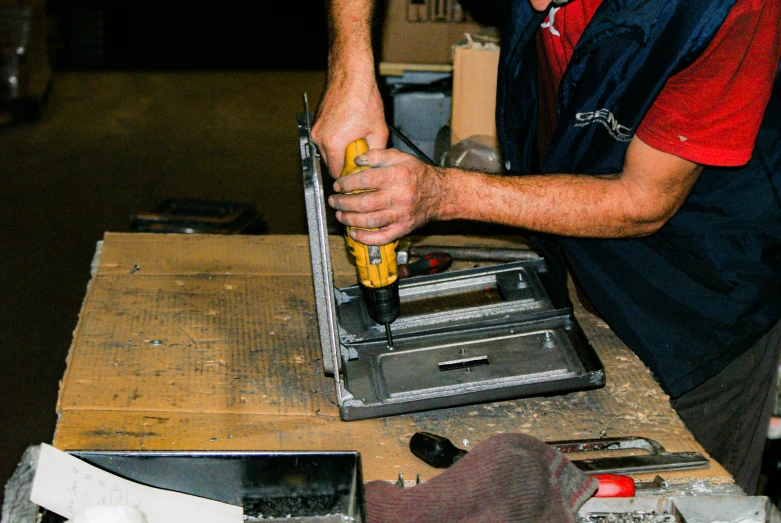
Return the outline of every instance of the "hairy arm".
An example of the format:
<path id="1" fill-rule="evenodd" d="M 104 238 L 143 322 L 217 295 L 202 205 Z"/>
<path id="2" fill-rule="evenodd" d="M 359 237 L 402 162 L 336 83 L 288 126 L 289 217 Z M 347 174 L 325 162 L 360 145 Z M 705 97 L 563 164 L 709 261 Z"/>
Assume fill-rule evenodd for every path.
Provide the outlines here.
<path id="1" fill-rule="evenodd" d="M 380 149 L 386 146 L 388 134 L 382 101 L 376 81 L 371 42 L 371 30 L 374 7 L 374 0 L 329 0 L 329 64 L 326 90 L 321 100 L 312 134 L 315 141 L 332 175 L 336 178 L 342 170 L 346 145 L 360 138 L 366 138 L 371 149 Z"/>
<path id="2" fill-rule="evenodd" d="M 530 230 L 568 236 L 604 238 L 637 237 L 654 233 L 677 212 L 700 174 L 701 166 L 673 155 L 656 150 L 635 137 L 629 145 L 622 173 L 608 176 L 569 174 L 536 175 L 512 177 L 428 166 L 398 151 L 370 151 L 358 159 L 358 163 L 374 168 L 336 181 L 335 189 L 342 193 L 375 188 L 374 192 L 355 194 L 336 194 L 328 202 L 338 210 L 337 217 L 342 223 L 357 227 L 381 227 L 379 231 L 353 230 L 356 239 L 367 244 L 385 244 L 432 220 L 468 219 L 510 225 Z"/>

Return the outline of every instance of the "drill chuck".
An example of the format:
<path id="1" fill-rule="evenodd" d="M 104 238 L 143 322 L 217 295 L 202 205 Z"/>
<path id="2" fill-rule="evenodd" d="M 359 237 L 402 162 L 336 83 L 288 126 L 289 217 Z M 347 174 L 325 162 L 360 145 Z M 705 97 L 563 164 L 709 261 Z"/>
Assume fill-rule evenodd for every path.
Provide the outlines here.
<path id="1" fill-rule="evenodd" d="M 390 284 L 384 287 L 374 288 L 360 285 L 366 306 L 370 315 L 377 323 L 386 325 L 395 321 L 399 314 L 400 308 L 400 303 L 398 285 L 398 278 Z"/>

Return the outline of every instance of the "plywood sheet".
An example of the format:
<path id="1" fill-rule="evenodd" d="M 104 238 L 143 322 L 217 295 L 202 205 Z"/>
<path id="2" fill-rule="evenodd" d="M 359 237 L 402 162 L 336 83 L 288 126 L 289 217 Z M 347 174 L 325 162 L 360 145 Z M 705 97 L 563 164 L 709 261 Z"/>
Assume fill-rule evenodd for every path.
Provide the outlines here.
<path id="1" fill-rule="evenodd" d="M 651 436 L 671 451 L 701 451 L 646 368 L 602 322 L 576 305 L 576 315 L 605 365 L 608 383 L 604 389 L 550 397 L 524 399 L 355 422 L 339 421 L 331 380 L 323 375 L 306 236 L 247 237 L 108 234 L 83 307 L 60 392 L 55 445 L 62 449 L 249 450 L 359 450 L 363 456 L 365 479 L 396 479 L 400 471 L 409 479 L 420 473 L 424 479 L 436 473 L 408 453 L 408 438 L 419 429 L 443 434 L 467 449 L 496 433 L 523 431 L 547 440 L 633 435 Z M 338 286 L 356 281 L 341 238 L 332 238 L 332 257 Z M 669 478 L 705 477 L 730 482 L 729 475 L 715 463 L 709 470 L 669 474 Z M 433 238 L 425 243 L 480 244 L 480 240 L 465 238 Z M 508 245 L 504 239 L 483 242 L 495 246 Z"/>
<path id="2" fill-rule="evenodd" d="M 107 233 L 98 262 L 98 277 L 114 274 L 138 278 L 153 275 L 223 275 L 227 276 L 278 275 L 312 276 L 308 237 L 300 235 L 248 236 L 141 234 L 127 234 Z M 332 237 L 333 262 L 335 274 L 354 276 L 353 269 L 344 251 L 344 241 L 339 237 Z"/>

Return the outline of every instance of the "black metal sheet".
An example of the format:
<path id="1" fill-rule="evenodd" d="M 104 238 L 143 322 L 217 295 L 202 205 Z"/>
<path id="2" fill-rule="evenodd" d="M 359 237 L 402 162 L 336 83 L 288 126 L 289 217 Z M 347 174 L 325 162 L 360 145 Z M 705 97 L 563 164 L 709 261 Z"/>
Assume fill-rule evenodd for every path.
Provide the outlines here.
<path id="1" fill-rule="evenodd" d="M 84 451 L 71 454 L 95 466 L 126 479 L 149 486 L 197 496 L 244 507 L 246 521 L 296 521 L 290 518 L 311 518 L 305 521 L 332 521 L 334 514 L 358 523 L 365 520 L 365 504 L 360 455 L 355 452 L 98 452 Z M 65 520 L 60 516 L 44 511 L 41 523 L 59 523 Z"/>

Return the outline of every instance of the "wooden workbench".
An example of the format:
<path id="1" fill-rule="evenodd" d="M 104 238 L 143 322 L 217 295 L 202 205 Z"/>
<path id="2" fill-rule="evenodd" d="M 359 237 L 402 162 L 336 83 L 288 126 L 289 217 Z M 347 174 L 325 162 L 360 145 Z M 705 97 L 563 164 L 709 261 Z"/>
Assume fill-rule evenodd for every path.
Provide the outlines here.
<path id="1" fill-rule="evenodd" d="M 551 397 L 524 399 L 347 423 L 339 420 L 332 379 L 323 374 L 311 277 L 308 240 L 305 236 L 239 236 L 107 234 L 97 257 L 59 394 L 55 447 L 72 450 L 355 450 L 362 454 L 365 479 L 395 480 L 401 472 L 408 481 L 420 473 L 424 480 L 438 473 L 409 454 L 409 437 L 419 429 L 439 433 L 468 448 L 498 432 L 525 432 L 546 440 L 638 435 L 654 438 L 670 451 L 703 451 L 684 426 L 648 370 L 603 323 L 576 304 L 576 314 L 606 368 L 607 384 L 603 389 Z M 354 284 L 355 273 L 347 258 L 342 238 L 332 238 L 331 250 L 336 285 Z M 715 461 L 709 469 L 664 475 L 673 481 L 701 478 L 730 483 L 731 477 Z M 465 245 L 503 242 L 458 237 L 445 240 Z"/>

